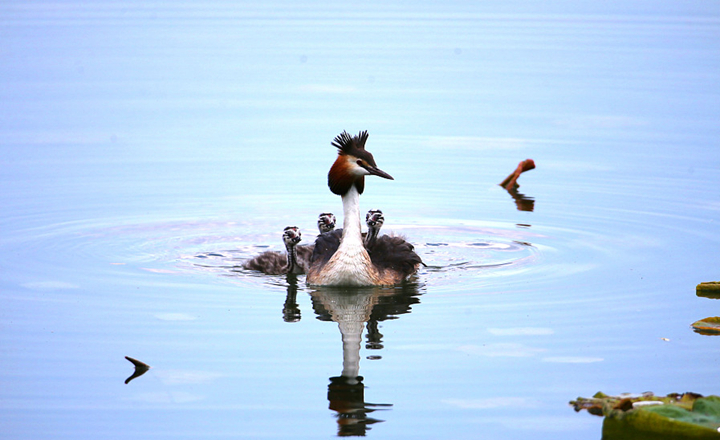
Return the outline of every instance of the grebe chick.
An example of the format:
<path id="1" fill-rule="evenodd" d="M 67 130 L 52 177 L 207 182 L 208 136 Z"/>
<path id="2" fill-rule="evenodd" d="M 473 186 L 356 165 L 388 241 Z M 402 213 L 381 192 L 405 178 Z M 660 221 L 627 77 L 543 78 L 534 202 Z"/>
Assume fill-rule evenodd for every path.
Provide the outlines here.
<path id="1" fill-rule="evenodd" d="M 310 262 L 314 249 L 315 243 L 312 244 L 296 246 L 295 250 L 296 252 L 296 261 L 305 273 L 306 269 L 310 266 Z M 321 213 L 318 218 L 317 223 L 320 234 L 326 234 L 331 233 L 334 231 L 336 223 L 336 217 L 331 213 Z"/>
<path id="2" fill-rule="evenodd" d="M 266 251 L 243 264 L 244 269 L 261 271 L 266 274 L 273 275 L 287 274 L 290 273 L 297 274 L 304 273 L 305 269 L 297 262 L 296 246 L 301 240 L 301 232 L 296 226 L 289 226 L 284 229 L 282 238 L 286 248 L 287 254 L 274 251 Z"/>
<path id="3" fill-rule="evenodd" d="M 366 223 L 368 227 L 368 232 L 365 238 L 365 246 L 374 265 L 382 267 L 388 267 L 400 273 L 414 273 L 419 264 L 425 265 L 418 256 L 417 259 L 413 258 L 414 252 L 414 247 L 400 236 L 388 235 L 379 236 L 380 230 L 384 223 L 384 217 L 382 211 L 378 210 L 370 210 L 366 216 Z"/>
<path id="4" fill-rule="evenodd" d="M 336 217 L 331 213 L 321 213 L 318 218 L 317 224 L 319 231 L 321 234 L 333 231 L 335 227 L 336 223 Z"/>
<path id="5" fill-rule="evenodd" d="M 353 137 L 345 132 L 336 137 L 332 143 L 338 150 L 338 156 L 328 174 L 328 186 L 332 192 L 342 197 L 344 216 L 343 228 L 340 240 L 335 237 L 336 233 L 322 234 L 317 238 L 308 273 L 307 282 L 312 285 L 341 286 L 358 286 L 391 285 L 402 282 L 406 277 L 415 272 L 421 263 L 419 256 L 413 250 L 413 246 L 401 239 L 403 245 L 396 249 L 396 240 L 386 246 L 382 257 L 373 261 L 364 245 L 361 231 L 359 207 L 359 197 L 364 190 L 364 176 L 374 175 L 393 181 L 391 176 L 378 168 L 371 153 L 365 150 L 365 144 L 368 137 L 367 130 Z"/>
<path id="6" fill-rule="evenodd" d="M 367 250 L 370 251 L 374 245 L 378 237 L 380 229 L 384 223 L 384 218 L 383 214 L 381 210 L 369 210 L 366 215 L 366 224 L 368 228 L 368 232 L 364 236 L 364 245 Z"/>

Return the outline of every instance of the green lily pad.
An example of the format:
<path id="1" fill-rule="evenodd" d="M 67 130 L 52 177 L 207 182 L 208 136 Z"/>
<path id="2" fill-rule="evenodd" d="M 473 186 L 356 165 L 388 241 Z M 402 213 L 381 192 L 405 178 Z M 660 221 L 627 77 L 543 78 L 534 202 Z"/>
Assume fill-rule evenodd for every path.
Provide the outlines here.
<path id="1" fill-rule="evenodd" d="M 720 317 L 710 317 L 694 322 L 692 326 L 695 332 L 705 335 L 720 335 Z"/>
<path id="2" fill-rule="evenodd" d="M 710 298 L 715 299 L 720 299 L 720 282 L 716 281 L 714 282 L 702 282 L 696 286 L 696 295 L 702 297 Z"/>
<path id="3" fill-rule="evenodd" d="M 572 403 L 576 410 L 587 409 L 590 413 L 598 414 L 598 409 L 605 417 L 603 424 L 602 436 L 603 440 L 665 440 L 686 439 L 691 440 L 720 439 L 720 397 L 716 396 L 703 397 L 695 393 L 676 394 L 660 397 L 648 393 L 638 396 L 609 396 L 599 393 L 590 399 L 580 398 Z"/>

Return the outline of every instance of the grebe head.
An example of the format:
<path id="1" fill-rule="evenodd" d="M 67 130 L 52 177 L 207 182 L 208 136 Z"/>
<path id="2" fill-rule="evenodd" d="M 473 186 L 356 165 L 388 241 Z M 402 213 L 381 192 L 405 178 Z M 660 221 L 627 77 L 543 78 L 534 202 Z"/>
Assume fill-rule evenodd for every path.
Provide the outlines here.
<path id="1" fill-rule="evenodd" d="M 324 233 L 330 232 L 334 230 L 336 224 L 336 220 L 335 216 L 331 213 L 323 213 L 320 214 L 317 222 L 318 228 L 321 234 Z"/>
<path id="2" fill-rule="evenodd" d="M 366 223 L 368 230 L 364 240 L 364 244 L 367 250 L 371 251 L 374 247 L 380 231 L 384 222 L 382 211 L 378 210 L 369 210 L 366 215 Z"/>
<path id="3" fill-rule="evenodd" d="M 301 241 L 301 233 L 298 227 L 294 226 L 289 226 L 284 229 L 283 236 L 283 241 L 286 247 L 286 248 L 290 249 L 296 245 Z"/>
<path id="4" fill-rule="evenodd" d="M 332 145 L 338 148 L 338 157 L 328 173 L 328 185 L 332 192 L 341 196 L 347 193 L 354 185 L 359 193 L 362 194 L 364 187 L 364 176 L 369 175 L 373 175 L 385 178 L 394 181 L 393 177 L 378 168 L 371 153 L 365 150 L 365 143 L 368 137 L 367 131 L 360 132 L 357 136 L 352 137 L 348 133 L 344 131 L 333 140 Z"/>
<path id="5" fill-rule="evenodd" d="M 366 215 L 366 223 L 369 228 L 373 228 L 380 229 L 384 222 L 384 218 L 383 214 L 381 210 L 370 210 Z"/>

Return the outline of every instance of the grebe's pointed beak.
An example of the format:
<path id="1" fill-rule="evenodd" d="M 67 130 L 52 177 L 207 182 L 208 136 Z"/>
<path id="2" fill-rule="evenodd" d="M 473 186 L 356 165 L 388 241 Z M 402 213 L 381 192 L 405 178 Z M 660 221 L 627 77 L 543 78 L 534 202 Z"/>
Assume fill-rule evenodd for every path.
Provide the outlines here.
<path id="1" fill-rule="evenodd" d="M 392 176 L 378 168 L 368 165 L 364 167 L 368 172 L 371 175 L 379 176 L 380 177 L 391 180 L 395 180 Z"/>

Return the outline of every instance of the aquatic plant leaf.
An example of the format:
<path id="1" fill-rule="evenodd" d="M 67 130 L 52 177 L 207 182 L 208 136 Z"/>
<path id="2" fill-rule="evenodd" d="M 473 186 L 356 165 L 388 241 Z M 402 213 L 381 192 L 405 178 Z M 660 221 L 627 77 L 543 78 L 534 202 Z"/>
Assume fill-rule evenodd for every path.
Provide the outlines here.
<path id="1" fill-rule="evenodd" d="M 720 433 L 718 429 L 720 425 L 720 397 L 712 396 L 696 400 L 691 411 L 676 405 L 668 404 L 644 407 L 622 413 L 615 413 L 605 418 L 603 425 L 603 439 L 612 440 L 631 439 L 635 440 L 652 439 L 656 440 L 685 439 L 720 439 Z"/>
<path id="2" fill-rule="evenodd" d="M 710 317 L 697 321 L 692 324 L 693 329 L 698 333 L 705 335 L 720 335 L 720 317 Z"/>
<path id="3" fill-rule="evenodd" d="M 700 297 L 704 297 L 714 299 L 720 299 L 720 284 L 719 280 L 714 282 L 702 282 L 696 286 L 696 295 Z"/>
<path id="4" fill-rule="evenodd" d="M 695 393 L 673 394 L 664 397 L 654 396 L 651 392 L 638 396 L 608 396 L 598 392 L 592 399 L 580 398 L 572 402 L 576 410 L 587 409 L 589 413 L 597 414 L 600 408 L 605 418 L 601 437 L 605 440 L 650 440 L 693 439 L 699 440 L 710 439 L 720 439 L 720 397 L 716 396 L 703 397 Z"/>
<path id="5" fill-rule="evenodd" d="M 613 396 L 607 395 L 601 392 L 597 392 L 592 398 L 584 398 L 580 397 L 576 400 L 570 402 L 576 411 L 587 410 L 592 413 L 601 416 L 610 414 L 614 410 L 627 410 L 647 404 L 672 404 L 690 410 L 696 400 L 703 396 L 699 394 L 689 392 L 681 394 L 677 393 L 672 393 L 665 396 L 657 396 L 651 392 L 647 392 L 640 394 L 623 394 L 619 396 Z M 594 411 L 588 410 L 593 407 L 597 409 Z"/>

